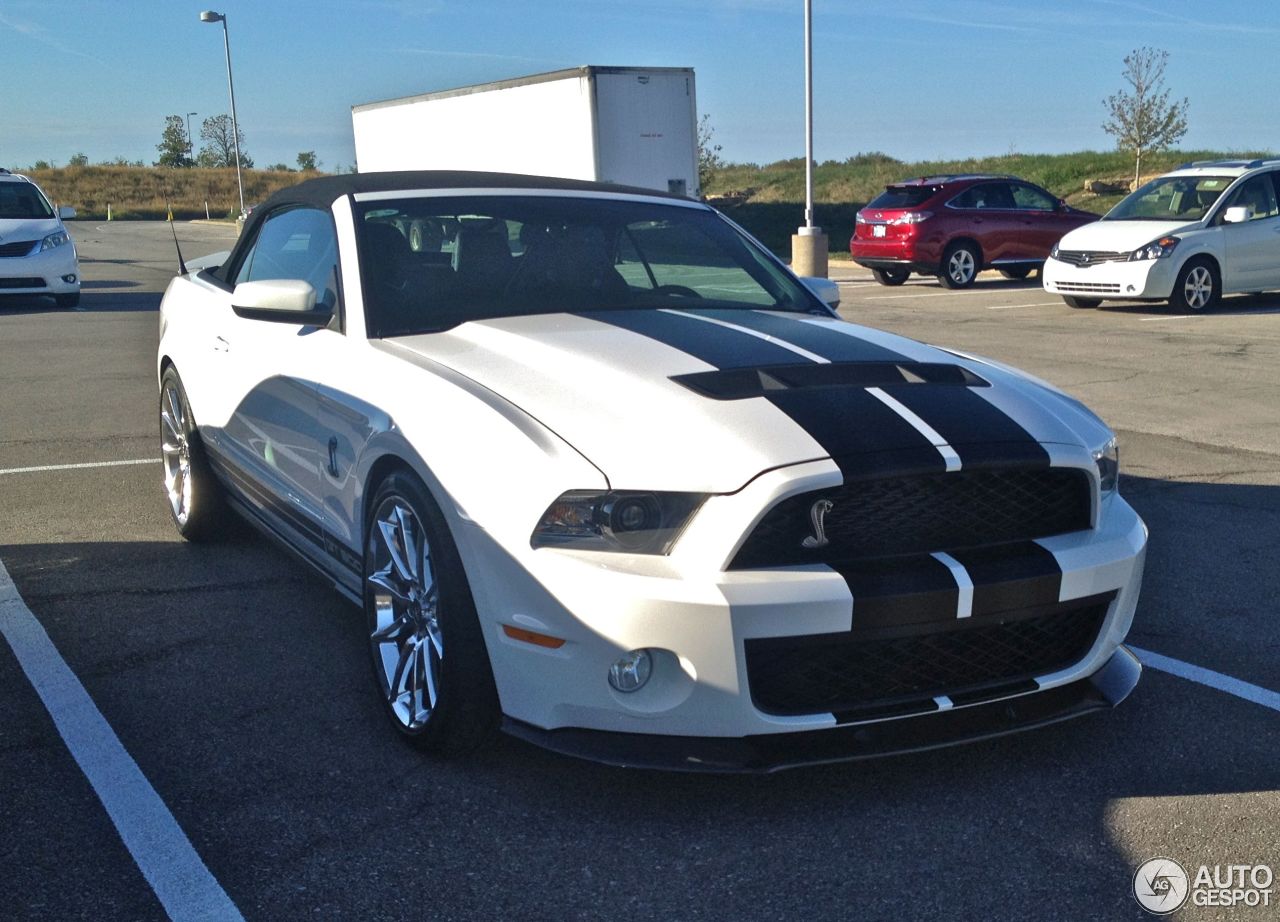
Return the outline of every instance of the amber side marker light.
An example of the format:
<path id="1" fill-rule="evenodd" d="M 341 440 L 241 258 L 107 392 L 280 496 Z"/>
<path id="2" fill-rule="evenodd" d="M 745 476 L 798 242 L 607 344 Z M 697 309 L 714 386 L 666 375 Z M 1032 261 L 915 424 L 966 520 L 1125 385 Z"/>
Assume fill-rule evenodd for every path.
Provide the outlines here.
<path id="1" fill-rule="evenodd" d="M 503 631 L 510 638 L 546 648 L 557 649 L 563 646 L 566 640 L 559 638 L 510 625 L 503 624 Z"/>

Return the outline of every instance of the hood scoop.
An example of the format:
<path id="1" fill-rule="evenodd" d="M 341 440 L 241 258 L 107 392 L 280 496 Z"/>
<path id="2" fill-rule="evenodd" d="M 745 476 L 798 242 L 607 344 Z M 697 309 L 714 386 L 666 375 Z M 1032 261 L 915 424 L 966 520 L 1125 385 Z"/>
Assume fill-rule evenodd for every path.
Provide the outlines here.
<path id="1" fill-rule="evenodd" d="M 672 376 L 671 380 L 701 395 L 718 400 L 737 400 L 768 395 L 773 392 L 840 387 L 864 388 L 919 384 L 970 387 L 988 387 L 990 383 L 966 368 L 954 364 L 911 362 L 846 362 L 842 363 L 778 365 L 712 371 Z"/>

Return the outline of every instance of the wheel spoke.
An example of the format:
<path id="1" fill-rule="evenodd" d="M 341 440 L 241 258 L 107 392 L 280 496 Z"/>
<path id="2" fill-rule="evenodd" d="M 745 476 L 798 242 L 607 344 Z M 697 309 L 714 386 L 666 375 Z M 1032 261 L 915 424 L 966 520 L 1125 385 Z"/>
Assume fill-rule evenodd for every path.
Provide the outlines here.
<path id="1" fill-rule="evenodd" d="M 401 544 L 405 557 L 405 562 L 409 567 L 411 576 L 420 586 L 422 582 L 421 575 L 418 571 L 419 553 L 418 537 L 416 533 L 417 524 L 411 512 L 402 506 L 397 505 L 394 513 L 401 539 Z"/>
<path id="2" fill-rule="evenodd" d="M 409 604 L 411 600 L 403 587 L 399 584 L 397 580 L 392 578 L 392 565 L 388 564 L 385 568 L 369 576 L 367 581 L 372 585 L 386 591 L 397 602 L 403 605 Z"/>
<path id="3" fill-rule="evenodd" d="M 389 700 L 393 703 L 399 698 L 404 689 L 406 674 L 406 669 L 410 664 L 414 648 L 413 642 L 409 642 L 400 648 L 399 657 L 388 687 Z"/>
<path id="4" fill-rule="evenodd" d="M 175 423 L 166 408 L 161 408 L 160 418 L 162 426 L 168 432 L 165 441 L 166 445 L 170 442 L 180 444 L 182 440 L 182 433 L 179 432 Z"/>
<path id="5" fill-rule="evenodd" d="M 406 558 L 399 539 L 400 530 L 396 522 L 380 520 L 377 524 L 385 546 L 390 556 L 391 563 L 400 579 L 406 586 L 411 587 L 415 584 L 414 575 Z"/>
<path id="6" fill-rule="evenodd" d="M 443 639 L 440 631 L 438 622 L 435 618 L 431 618 L 426 625 L 426 632 L 432 646 L 438 659 L 443 659 Z"/>
<path id="7" fill-rule="evenodd" d="M 423 680 L 426 696 L 425 705 L 427 710 L 432 710 L 436 707 L 437 695 L 435 668 L 429 647 L 423 643 L 422 648 Z"/>
<path id="8" fill-rule="evenodd" d="M 177 393 L 173 387 L 166 389 L 166 396 L 173 422 L 179 435 L 181 435 L 185 429 L 185 419 Z"/>
<path id="9" fill-rule="evenodd" d="M 392 620 L 389 624 L 374 631 L 371 635 L 371 640 L 376 644 L 386 643 L 402 636 L 410 630 L 410 622 L 407 616 L 402 615 Z"/>

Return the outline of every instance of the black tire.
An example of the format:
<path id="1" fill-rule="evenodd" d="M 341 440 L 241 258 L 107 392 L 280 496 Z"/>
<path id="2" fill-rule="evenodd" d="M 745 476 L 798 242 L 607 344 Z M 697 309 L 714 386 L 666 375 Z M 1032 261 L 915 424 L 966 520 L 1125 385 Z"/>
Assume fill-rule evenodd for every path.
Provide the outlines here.
<path id="1" fill-rule="evenodd" d="M 404 470 L 387 476 L 375 491 L 365 519 L 363 602 L 375 683 L 386 714 L 403 739 L 422 750 L 460 756 L 487 741 L 496 730 L 500 712 L 489 659 L 464 569 L 442 513 L 419 480 Z"/>
<path id="2" fill-rule="evenodd" d="M 73 308 L 78 306 L 80 302 L 80 292 L 76 292 L 69 294 L 59 294 L 54 296 L 55 304 L 60 308 Z"/>
<path id="3" fill-rule="evenodd" d="M 1063 300 L 1067 306 L 1074 308 L 1079 308 L 1086 309 L 1098 307 L 1101 303 L 1101 299 L 1091 298 L 1083 298 L 1064 295 Z"/>
<path id="4" fill-rule="evenodd" d="M 1217 305 L 1221 295 L 1221 287 L 1220 274 L 1214 261 L 1201 257 L 1189 259 L 1180 271 L 1169 299 L 1169 305 L 1178 311 L 1196 313 L 1209 311 Z"/>
<path id="5" fill-rule="evenodd" d="M 950 289 L 962 289 L 971 286 L 982 266 L 981 255 L 973 244 L 965 242 L 955 242 L 948 246 L 944 253 L 938 276 L 942 285 Z"/>
<path id="6" fill-rule="evenodd" d="M 872 268 L 871 271 L 876 281 L 881 285 L 895 287 L 904 284 L 907 280 L 910 274 L 909 269 L 895 268 Z"/>
<path id="7" fill-rule="evenodd" d="M 1005 278 L 1011 280 L 1025 280 L 1031 273 L 1034 267 L 1024 266 L 1004 268 L 999 270 L 1000 274 Z"/>
<path id="8" fill-rule="evenodd" d="M 165 470 L 164 481 L 171 517 L 179 534 L 189 542 L 206 542 L 220 540 L 237 532 L 239 523 L 227 504 L 224 490 L 211 469 L 184 389 L 176 369 L 171 366 L 163 373 L 160 391 L 160 420 L 161 452 Z"/>

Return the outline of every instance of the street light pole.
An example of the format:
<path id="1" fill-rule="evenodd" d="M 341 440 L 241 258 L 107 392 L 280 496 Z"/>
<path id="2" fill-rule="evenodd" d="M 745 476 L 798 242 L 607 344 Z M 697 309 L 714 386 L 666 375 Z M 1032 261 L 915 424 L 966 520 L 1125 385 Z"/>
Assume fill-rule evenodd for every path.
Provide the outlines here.
<path id="1" fill-rule="evenodd" d="M 792 271 L 803 277 L 826 277 L 828 273 L 828 239 L 820 227 L 814 226 L 813 191 L 813 155 L 812 60 L 812 0 L 804 0 L 805 111 L 806 152 L 805 161 L 805 179 L 806 189 L 805 224 L 792 236 Z"/>
<path id="2" fill-rule="evenodd" d="M 238 124 L 237 120 L 229 43 L 229 37 L 226 15 L 212 11 L 207 10 L 200 13 L 200 21 L 205 22 L 221 22 L 223 26 L 232 120 L 233 120 L 233 139 L 240 204 L 240 215 L 244 214 L 245 208 L 243 184 L 241 174 L 241 160 L 238 139 Z"/>
<path id="3" fill-rule="evenodd" d="M 190 112 L 186 114 L 186 124 L 188 140 L 188 159 L 194 163 L 194 149 L 193 140 L 190 127 L 190 117 L 198 113 L 194 112 Z"/>

